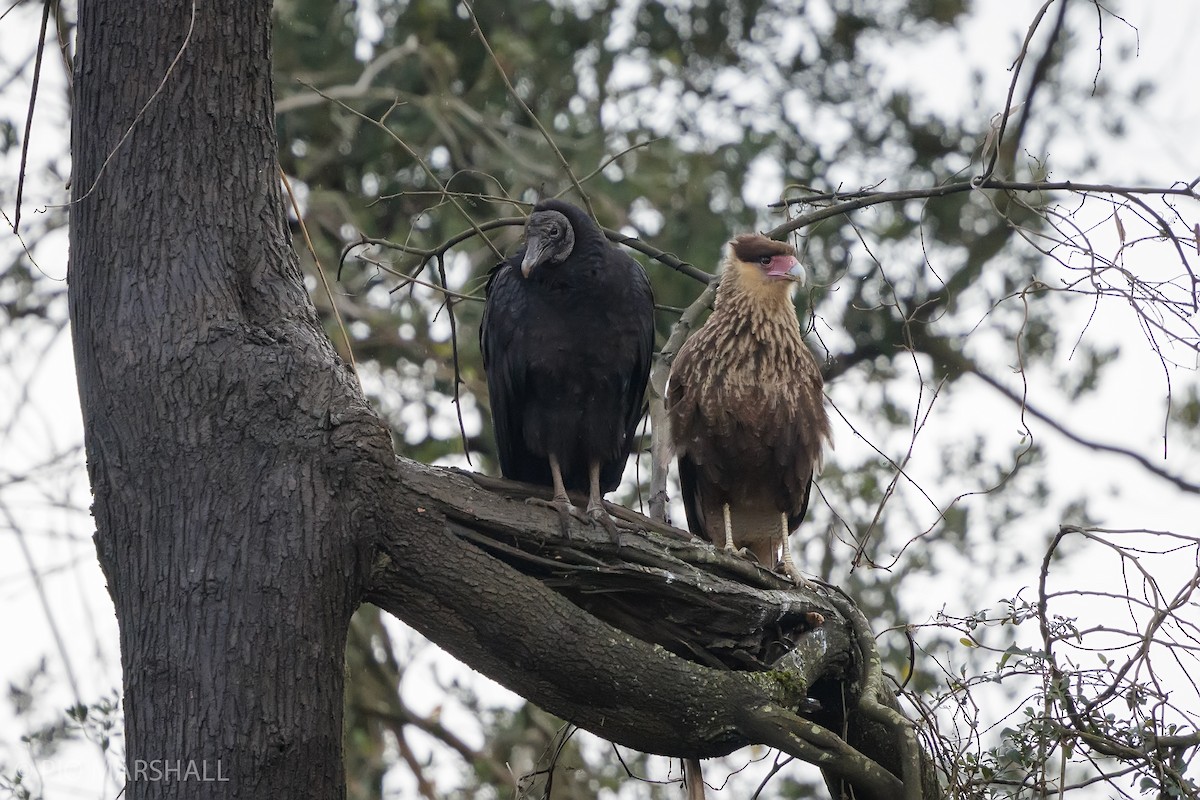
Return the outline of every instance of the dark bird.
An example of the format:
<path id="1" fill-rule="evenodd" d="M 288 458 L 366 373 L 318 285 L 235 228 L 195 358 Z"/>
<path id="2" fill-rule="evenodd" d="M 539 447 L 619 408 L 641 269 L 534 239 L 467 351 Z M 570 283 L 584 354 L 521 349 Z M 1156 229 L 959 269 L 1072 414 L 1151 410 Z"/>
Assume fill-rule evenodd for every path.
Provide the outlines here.
<path id="1" fill-rule="evenodd" d="M 788 536 L 801 522 L 807 510 L 813 474 L 821 463 L 823 446 L 831 443 L 831 430 L 823 399 L 823 381 L 818 363 L 803 341 L 791 298 L 794 288 L 806 278 L 791 246 L 756 234 L 744 234 L 728 243 L 713 311 L 706 323 L 684 343 L 673 363 L 667 395 L 667 407 L 689 529 L 728 551 L 744 548 L 770 569 L 779 566 L 797 584 L 804 583 L 788 550 Z"/>
<path id="2" fill-rule="evenodd" d="M 566 529 L 567 514 L 572 511 L 567 490 L 588 493 L 587 518 L 601 522 L 615 538 L 615 525 L 603 507 L 602 496 L 618 486 L 641 418 L 654 341 L 653 298 L 647 275 L 639 262 L 609 243 L 602 231 L 584 211 L 562 200 L 546 200 L 536 205 L 526 223 L 524 247 L 490 272 L 480 337 L 501 470 L 504 477 L 554 487 L 554 502 Z"/>

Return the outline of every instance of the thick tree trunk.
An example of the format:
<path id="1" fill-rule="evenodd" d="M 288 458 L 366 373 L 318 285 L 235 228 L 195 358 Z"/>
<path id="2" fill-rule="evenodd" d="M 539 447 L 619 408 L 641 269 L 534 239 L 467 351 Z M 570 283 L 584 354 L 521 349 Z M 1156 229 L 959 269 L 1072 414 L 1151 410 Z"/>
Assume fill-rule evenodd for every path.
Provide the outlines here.
<path id="1" fill-rule="evenodd" d="M 70 305 L 100 557 L 120 622 L 130 799 L 171 796 L 338 797 L 343 794 L 341 731 L 344 640 L 366 571 L 342 497 L 352 465 L 339 441 L 346 431 L 330 426 L 330 399 L 355 396 L 306 296 L 282 218 L 270 84 L 270 0 L 142 2 L 95 0 L 81 4 L 73 128 Z"/>
<path id="2" fill-rule="evenodd" d="M 563 543 L 554 513 L 497 495 L 488 482 L 394 458 L 390 439 L 321 329 L 291 251 L 281 209 L 271 97 L 268 0 L 157 3 L 93 0 L 81 5 L 73 130 L 70 305 L 97 529 L 96 544 L 120 622 L 126 713 L 127 797 L 342 798 L 343 648 L 352 611 L 369 597 L 471 665 L 548 709 L 606 737 L 651 752 L 702 758 L 757 741 L 818 764 L 834 779 L 850 782 L 859 798 L 916 797 L 921 787 L 908 724 L 875 701 L 883 694 L 869 665 L 870 636 L 841 599 L 774 590 L 771 576 L 691 542 L 626 533 L 620 548 L 582 525 Z M 848 685 L 837 696 L 860 697 L 888 747 L 855 747 L 802 717 L 820 680 Z M 897 765 L 871 751 L 907 753 Z"/>

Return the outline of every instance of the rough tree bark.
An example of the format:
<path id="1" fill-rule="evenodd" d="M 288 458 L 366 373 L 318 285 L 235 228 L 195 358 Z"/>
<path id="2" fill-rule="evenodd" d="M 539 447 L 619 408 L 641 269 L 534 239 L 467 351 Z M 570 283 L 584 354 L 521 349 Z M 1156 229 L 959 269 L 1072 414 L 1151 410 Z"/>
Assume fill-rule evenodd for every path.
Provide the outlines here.
<path id="1" fill-rule="evenodd" d="M 74 92 L 70 305 L 97 530 L 96 544 L 121 627 L 129 797 L 343 797 L 341 722 L 344 647 L 350 616 L 360 601 L 373 600 L 476 668 L 546 708 L 607 738 L 642 750 L 691 758 L 717 755 L 754 741 L 780 747 L 853 784 L 858 797 L 887 798 L 922 792 L 912 766 L 910 726 L 867 703 L 886 733 L 858 749 L 799 715 L 823 681 L 854 697 L 864 676 L 862 629 L 837 595 L 805 597 L 772 585 L 770 576 L 701 546 L 662 535 L 626 534 L 619 549 L 580 526 L 571 543 L 559 540 L 556 515 L 495 492 L 468 476 L 395 459 L 390 437 L 321 329 L 288 241 L 280 197 L 270 82 L 269 0 L 144 2 L 94 0 L 81 4 Z M 705 603 L 708 625 L 687 609 Z M 173 766 L 174 780 L 148 780 Z M 712 608 L 744 609 L 718 618 Z"/>
<path id="2" fill-rule="evenodd" d="M 72 141 L 70 307 L 97 531 L 96 542 L 120 624 L 130 797 L 193 796 L 218 788 L 243 797 L 339 797 L 343 791 L 340 743 L 344 644 L 348 621 L 362 594 L 371 550 L 352 517 L 357 441 L 367 424 L 338 426 L 331 417 L 369 414 L 318 323 L 289 244 L 280 198 L 270 81 L 270 2 L 160 3 L 95 0 L 80 4 Z M 154 766 L 204 769 L 228 782 L 147 780 Z"/>

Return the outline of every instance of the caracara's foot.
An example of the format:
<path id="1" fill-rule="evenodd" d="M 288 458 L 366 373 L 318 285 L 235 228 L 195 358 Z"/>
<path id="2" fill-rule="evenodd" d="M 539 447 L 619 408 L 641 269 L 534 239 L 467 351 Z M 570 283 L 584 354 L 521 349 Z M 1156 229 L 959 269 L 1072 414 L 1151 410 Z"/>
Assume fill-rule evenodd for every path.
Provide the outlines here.
<path id="1" fill-rule="evenodd" d="M 574 517 L 582 522 L 589 521 L 588 517 L 581 514 L 571 503 L 567 496 L 555 497 L 549 501 L 533 497 L 528 498 L 524 501 L 530 505 L 535 505 L 553 508 L 558 513 L 562 535 L 570 540 L 570 518 Z"/>
<path id="2" fill-rule="evenodd" d="M 761 563 L 758 558 L 749 548 L 744 546 L 740 548 L 735 549 L 731 543 L 727 543 L 723 548 L 723 552 L 727 555 L 741 558 L 757 564 Z"/>
<path id="3" fill-rule="evenodd" d="M 587 516 L 594 524 L 598 523 L 603 526 L 614 544 L 619 544 L 619 532 L 615 522 L 602 504 L 589 502 L 585 512 Z"/>
<path id="4" fill-rule="evenodd" d="M 778 571 L 785 575 L 793 584 L 796 588 L 800 588 L 808 590 L 816 590 L 817 586 L 804 577 L 790 560 L 786 560 L 779 565 Z"/>

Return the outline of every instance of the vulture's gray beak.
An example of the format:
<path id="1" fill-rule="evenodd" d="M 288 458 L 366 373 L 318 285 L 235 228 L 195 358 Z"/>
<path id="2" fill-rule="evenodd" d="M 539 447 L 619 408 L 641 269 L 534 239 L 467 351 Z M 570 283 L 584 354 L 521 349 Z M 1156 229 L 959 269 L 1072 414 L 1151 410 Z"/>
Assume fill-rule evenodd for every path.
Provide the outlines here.
<path id="1" fill-rule="evenodd" d="M 527 278 L 534 268 L 541 264 L 545 259 L 549 242 L 543 237 L 535 235 L 527 235 L 525 255 L 521 265 L 522 276 Z"/>

